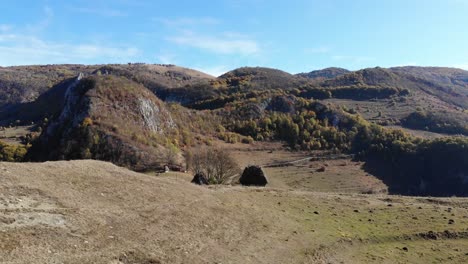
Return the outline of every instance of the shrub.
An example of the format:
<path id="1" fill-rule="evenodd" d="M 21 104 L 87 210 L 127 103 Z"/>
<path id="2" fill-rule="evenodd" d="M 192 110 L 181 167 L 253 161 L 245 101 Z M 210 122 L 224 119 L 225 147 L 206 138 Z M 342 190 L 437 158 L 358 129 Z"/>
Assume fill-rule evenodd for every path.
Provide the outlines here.
<path id="1" fill-rule="evenodd" d="M 239 174 L 240 170 L 239 166 L 226 150 L 214 148 L 204 148 L 195 150 L 191 156 L 191 160 L 186 162 L 191 162 L 190 167 L 194 172 L 196 174 L 201 174 L 205 175 L 210 185 L 211 184 L 225 184 L 230 178 Z"/>
<path id="2" fill-rule="evenodd" d="M 15 162 L 19 162 L 23 161 L 25 156 L 27 153 L 28 146 L 18 145 L 11 145 L 0 141 L 0 161 Z"/>

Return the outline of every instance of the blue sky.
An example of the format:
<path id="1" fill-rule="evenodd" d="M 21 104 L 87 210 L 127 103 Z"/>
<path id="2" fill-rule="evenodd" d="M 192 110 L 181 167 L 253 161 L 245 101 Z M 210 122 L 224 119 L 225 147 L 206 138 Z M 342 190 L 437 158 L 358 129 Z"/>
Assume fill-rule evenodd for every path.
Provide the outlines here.
<path id="1" fill-rule="evenodd" d="M 139 62 L 173 64 L 197 69 L 216 75 L 241 66 L 263 66 L 277 68 L 293 73 L 303 72 L 333 66 L 356 70 L 362 68 L 380 66 L 385 67 L 405 65 L 434 66 L 444 66 L 468 69 L 468 0 L 292 0 L 286 1 L 264 0 L 200 0 L 196 1 L 118 0 L 71 0 L 65 1 L 43 0 L 1 1 L 0 32 L 0 66 L 35 64 L 77 63 L 88 64 Z"/>

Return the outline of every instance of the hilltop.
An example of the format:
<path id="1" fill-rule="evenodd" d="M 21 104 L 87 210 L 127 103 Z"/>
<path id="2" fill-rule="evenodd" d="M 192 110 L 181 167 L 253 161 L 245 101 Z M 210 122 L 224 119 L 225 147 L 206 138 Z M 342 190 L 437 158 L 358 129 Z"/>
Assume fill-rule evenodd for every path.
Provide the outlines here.
<path id="1" fill-rule="evenodd" d="M 18 96 L 4 101 L 0 113 L 0 161 L 0 176 L 0 230 L 0 258 L 7 263 L 188 263 L 226 262 L 241 263 L 342 263 L 397 262 L 426 263 L 430 261 L 466 263 L 468 251 L 468 199 L 455 197 L 467 196 L 468 154 L 467 110 L 463 104 L 463 72 L 451 71 L 447 76 L 457 88 L 450 88 L 440 77 L 447 71 L 428 69 L 429 78 L 417 72 L 425 69 L 393 69 L 373 68 L 326 77 L 327 69 L 314 79 L 267 68 L 239 68 L 216 78 L 194 71 L 171 65 L 123 65 L 75 66 L 29 66 L 23 76 L 38 71 L 22 89 L 4 80 L 8 85 L 4 91 L 19 91 Z M 205 149 L 223 150 L 230 158 L 217 169 L 228 162 L 239 167 L 258 164 L 267 175 L 268 183 L 264 188 L 239 186 L 239 173 L 229 175 L 229 184 L 198 186 L 190 182 L 201 163 L 211 164 L 217 156 L 209 156 L 203 161 L 196 157 Z M 62 76 L 54 72 L 68 67 L 76 69 Z M 172 171 L 164 174 L 166 165 Z M 437 196 L 450 198 L 420 197 Z"/>
<path id="2" fill-rule="evenodd" d="M 16 127 L 27 124 L 31 133 L 12 135 L 19 145 L 13 147 L 0 145 L 0 152 L 5 160 L 44 161 L 48 160 L 91 159 L 104 160 L 139 171 L 160 170 L 168 165 L 184 169 L 192 147 L 211 145 L 219 139 L 229 143 L 282 142 L 293 151 L 329 151 L 353 156 L 366 163 L 367 170 L 387 184 L 391 193 L 415 195 L 435 195 L 439 196 L 466 195 L 466 136 L 449 138 L 444 135 L 468 135 L 468 120 L 465 108 L 457 104 L 463 98 L 440 89 L 441 83 L 388 69 L 378 68 L 359 70 L 321 81 L 293 75 L 279 70 L 259 67 L 246 67 L 233 70 L 216 78 L 194 71 L 171 65 L 128 64 L 124 65 L 102 65 L 87 73 L 63 80 L 37 97 L 34 101 L 6 105 L 0 113 L 0 119 L 8 135 L 25 130 Z M 437 134 L 432 140 L 422 138 L 430 131 Z M 404 126 L 411 134 L 397 130 L 398 126 Z"/>
<path id="3" fill-rule="evenodd" d="M 88 77 L 79 77 L 68 82 L 68 86 L 62 86 L 57 87 L 62 97 L 58 102 L 63 102 L 59 111 L 51 114 L 52 118 L 45 125 L 44 131 L 36 141 L 30 152 L 30 159 L 35 160 L 81 159 L 91 158 L 111 161 L 117 164 L 137 169 L 159 168 L 170 161 L 165 160 L 166 153 L 174 142 L 180 142 L 180 147 L 192 140 L 197 133 L 209 134 L 210 131 L 204 131 L 202 127 L 212 125 L 205 114 L 204 120 L 200 120 L 197 113 L 175 106 L 168 106 L 154 95 L 150 90 L 138 83 L 123 77 L 111 75 L 95 75 Z M 38 101 L 39 105 L 50 111 L 52 107 L 46 107 Z M 180 133 L 190 128 L 191 133 Z"/>
<path id="4" fill-rule="evenodd" d="M 468 116 L 466 112 L 467 104 L 467 90 L 463 83 L 463 76 L 453 81 L 456 85 L 444 83 L 443 73 L 447 73 L 446 78 L 456 78 L 451 76 L 459 76 L 468 75 L 466 71 L 456 69 L 434 68 L 403 67 L 387 69 L 381 68 L 365 69 L 340 76 L 336 78 L 323 81 L 320 86 L 326 89 L 350 89 L 355 95 L 334 97 L 330 102 L 352 109 L 369 120 L 384 125 L 400 125 L 419 130 L 426 130 L 439 133 L 458 134 L 468 135 Z M 357 97 L 360 91 L 385 91 L 379 101 L 363 97 Z M 399 91 L 405 91 L 405 96 L 393 96 L 401 94 Z"/>
<path id="5" fill-rule="evenodd" d="M 350 73 L 352 71 L 350 71 L 346 69 L 334 67 L 329 67 L 331 68 L 326 68 L 321 70 L 317 70 L 306 73 L 302 73 L 296 74 L 299 76 L 308 78 L 313 80 L 320 81 L 331 79 Z"/>
<path id="6" fill-rule="evenodd" d="M 213 79 L 214 77 L 204 73 L 194 70 L 180 67 L 173 65 L 167 65 L 133 64 L 92 65 L 50 65 L 28 66 L 0 67 L 0 107 L 11 104 L 31 102 L 38 98 L 42 94 L 59 83 L 67 79 L 76 77 L 80 72 L 86 75 L 99 72 L 102 73 L 111 73 L 115 75 L 124 75 L 130 78 L 136 79 L 140 82 L 150 84 L 155 87 L 165 88 L 172 87 L 179 87 L 199 81 Z"/>

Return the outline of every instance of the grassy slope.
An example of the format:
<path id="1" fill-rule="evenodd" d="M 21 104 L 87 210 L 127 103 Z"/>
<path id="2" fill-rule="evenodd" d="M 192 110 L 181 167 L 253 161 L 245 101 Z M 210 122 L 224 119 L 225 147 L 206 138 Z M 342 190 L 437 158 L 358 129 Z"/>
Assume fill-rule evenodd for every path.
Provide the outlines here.
<path id="1" fill-rule="evenodd" d="M 247 67 L 236 69 L 223 75 L 216 79 L 206 74 L 193 70 L 172 65 L 126 64 L 124 65 L 57 65 L 12 67 L 0 68 L 0 118 L 7 124 L 18 119 L 30 121 L 44 118 L 33 113 L 42 113 L 30 105 L 23 105 L 5 109 L 1 107 L 7 103 L 27 102 L 33 100 L 54 85 L 81 72 L 88 74 L 99 71 L 103 74 L 107 73 L 124 76 L 142 84 L 163 99 L 180 101 L 184 102 L 206 97 L 222 88 L 239 88 L 247 90 L 291 89 L 310 83 L 310 79 L 273 69 L 257 67 Z M 412 112 L 419 110 L 435 113 L 450 123 L 456 121 L 466 124 L 468 119 L 466 112 L 453 104 L 462 106 L 466 103 L 467 89 L 467 72 L 455 69 L 442 68 L 403 67 L 399 68 L 384 69 L 380 68 L 368 69 L 341 75 L 346 72 L 342 69 L 331 68 L 316 72 L 314 76 L 337 77 L 322 82 L 322 86 L 331 87 L 355 85 L 377 85 L 400 88 L 406 88 L 412 91 L 412 95 L 404 101 L 395 100 L 361 101 L 356 101 L 333 99 L 335 103 L 347 106 L 354 104 L 367 109 L 358 112 L 376 122 L 395 124 Z M 51 95 L 45 101 L 54 101 L 55 95 Z M 382 112 L 383 116 L 376 117 L 378 112 Z M 210 81 L 212 86 L 208 85 Z"/>
<path id="2" fill-rule="evenodd" d="M 3 142 L 10 144 L 17 145 L 21 145 L 22 143 L 20 138 L 25 136 L 30 133 L 34 130 L 34 126 L 16 126 L 12 127 L 2 128 L 0 131 L 0 140 Z"/>
<path id="3" fill-rule="evenodd" d="M 454 68 L 434 67 L 413 67 L 409 66 L 407 67 L 400 67 L 390 68 L 391 71 L 398 73 L 407 74 L 423 78 L 442 85 L 448 87 L 450 91 L 467 96 L 468 96 L 468 71 L 463 70 Z"/>
<path id="4" fill-rule="evenodd" d="M 441 199 L 331 194 L 267 188 L 263 189 L 234 187 L 205 188 L 192 185 L 183 178 L 157 177 L 134 173 L 107 163 L 92 161 L 74 161 L 70 162 L 50 162 L 42 164 L 20 164 L 0 163 L 2 214 L 0 224 L 0 256 L 4 263 L 43 263 L 47 262 L 90 263 L 199 263 L 225 262 L 234 263 L 331 263 L 398 262 L 421 263 L 464 263 L 467 259 L 468 240 L 466 234 L 468 223 L 468 199 Z M 416 234 L 431 231 L 440 232 L 450 230 L 461 236 L 455 239 L 441 238 L 437 240 L 422 239 Z M 448 225 L 449 219 L 453 219 L 456 224 Z"/>
<path id="5" fill-rule="evenodd" d="M 155 96 L 149 89 L 138 83 L 121 76 L 107 75 L 95 75 L 85 78 L 73 89 L 74 99 L 70 101 L 65 99 L 65 105 L 70 107 L 65 118 L 61 118 L 59 112 L 55 114 L 56 118 L 52 118 L 47 128 L 48 132 L 41 135 L 39 143 L 34 145 L 31 154 L 34 160 L 81 159 L 91 158 L 109 161 L 139 170 L 160 167 L 169 162 L 166 157 L 167 149 L 172 146 L 180 148 L 205 140 L 214 135 L 219 121 L 209 113 L 196 112 L 177 105 L 168 105 Z M 184 165 L 181 161 L 177 159 L 177 164 Z"/>
<path id="6" fill-rule="evenodd" d="M 254 164 L 263 166 L 265 173 L 267 174 L 270 187 L 287 189 L 292 190 L 348 193 L 386 193 L 387 187 L 383 182 L 365 172 L 362 167 L 364 163 L 351 161 L 351 158 L 345 157 L 333 160 L 325 152 L 321 151 L 308 152 L 298 151 L 291 152 L 287 150 L 279 143 L 257 142 L 251 145 L 236 145 L 221 143 L 221 147 L 228 150 L 231 154 L 242 167 Z M 291 162 L 285 166 L 274 166 L 278 164 L 285 164 Z M 321 168 L 325 168 L 325 171 L 320 171 Z"/>
<path id="7" fill-rule="evenodd" d="M 331 87 L 351 85 L 376 85 L 408 89 L 411 91 L 411 95 L 406 101 L 399 105 L 397 111 L 401 108 L 407 112 L 415 111 L 417 108 L 437 113 L 442 112 L 455 118 L 466 117 L 466 113 L 464 113 L 462 108 L 466 109 L 467 105 L 466 95 L 467 91 L 466 84 L 462 85 L 461 76 L 459 81 L 453 80 L 453 82 L 457 83 L 456 88 L 450 88 L 456 84 L 447 84 L 448 81 L 443 78 L 443 73 L 439 72 L 438 75 L 431 75 L 431 68 L 397 68 L 393 69 L 373 68 L 371 69 L 366 69 L 344 75 L 331 80 L 324 81 L 322 85 L 326 87 Z M 445 78 L 450 80 L 450 74 L 446 73 Z M 383 104 L 381 110 L 386 111 Z M 364 104 L 373 102 L 361 102 Z"/>
<path id="8" fill-rule="evenodd" d="M 11 104 L 29 102 L 35 100 L 38 96 L 62 81 L 71 78 L 75 77 L 81 72 L 86 73 L 90 73 L 98 68 L 98 66 L 72 65 L 44 65 L 42 66 L 26 66 L 6 67 L 0 68 L 0 107 L 6 104 Z"/>
<path id="9" fill-rule="evenodd" d="M 310 81 L 307 79 L 300 76 L 296 76 L 280 70 L 270 68 L 258 67 L 242 67 L 226 73 L 218 77 L 213 83 L 215 87 L 245 87 L 249 90 L 258 90 L 275 89 L 279 88 L 282 89 L 295 88 Z"/>
<path id="10" fill-rule="evenodd" d="M 321 81 L 334 78 L 350 73 L 350 71 L 342 68 L 330 67 L 331 68 L 326 68 L 321 70 L 317 70 L 305 73 L 300 73 L 296 75 L 299 76 L 311 79 L 315 81 Z"/>
<path id="11" fill-rule="evenodd" d="M 182 86 L 203 80 L 213 79 L 214 77 L 195 70 L 171 65 L 133 64 L 123 64 L 119 65 L 113 64 L 111 65 L 54 65 L 32 66 L 0 67 L 0 107 L 6 104 L 11 104 L 34 101 L 40 95 L 55 85 L 67 79 L 75 77 L 80 73 L 90 74 L 99 70 L 103 73 L 108 72 L 126 76 L 133 78 L 139 82 L 146 84 L 149 88 L 158 87 L 166 88 Z"/>
<path id="12" fill-rule="evenodd" d="M 172 143 L 179 147 L 183 147 L 191 144 L 196 143 L 196 137 L 210 137 L 216 134 L 215 129 L 219 124 L 218 119 L 209 113 L 204 113 L 190 110 L 176 104 L 167 104 L 162 101 L 143 85 L 125 78 L 110 75 L 106 76 L 95 76 L 96 84 L 92 90 L 88 91 L 87 95 L 91 101 L 91 105 L 90 118 L 95 121 L 97 129 L 107 134 L 115 135 L 132 144 L 138 143 L 153 147 L 163 146 Z M 155 124 L 157 131 L 152 131 L 142 116 L 141 103 L 142 99 L 152 103 L 156 107 L 154 110 L 154 116 L 151 117 Z"/>

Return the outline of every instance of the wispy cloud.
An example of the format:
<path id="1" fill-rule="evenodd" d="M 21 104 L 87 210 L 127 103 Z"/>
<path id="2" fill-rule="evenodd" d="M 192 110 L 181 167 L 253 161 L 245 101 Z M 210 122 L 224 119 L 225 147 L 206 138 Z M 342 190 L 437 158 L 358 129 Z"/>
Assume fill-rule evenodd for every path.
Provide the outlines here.
<path id="1" fill-rule="evenodd" d="M 96 8 L 78 7 L 72 7 L 71 9 L 76 12 L 94 15 L 109 17 L 124 17 L 128 16 L 128 14 L 122 11 L 114 9 L 106 8 Z"/>
<path id="2" fill-rule="evenodd" d="M 138 57 L 141 53 L 139 49 L 133 47 L 116 45 L 110 44 L 80 42 L 81 43 L 72 43 L 56 41 L 51 41 L 41 38 L 41 33 L 51 25 L 54 15 L 54 11 L 46 5 L 43 9 L 44 16 L 34 24 L 30 24 L 23 27 L 15 26 L 14 31 L 9 25 L 0 25 L 0 65 L 4 66 L 17 65 L 38 64 L 73 63 L 83 63 L 90 64 L 98 62 L 125 62 L 132 61 Z"/>
<path id="3" fill-rule="evenodd" d="M 182 35 L 169 37 L 165 38 L 169 41 L 179 45 L 192 47 L 210 52 L 220 54 L 228 54 L 251 55 L 258 54 L 260 50 L 259 44 L 254 40 L 248 38 L 239 34 L 235 35 L 231 33 L 219 35 L 220 36 L 212 36 L 204 35 L 186 31 L 181 34 Z"/>
<path id="4" fill-rule="evenodd" d="M 5 34 L 0 34 L 0 65 L 5 66 L 16 65 L 39 64 L 68 63 L 95 63 L 96 61 L 117 62 L 127 62 L 138 56 L 140 52 L 137 48 L 129 47 L 117 47 L 109 45 L 105 45 L 89 43 L 72 44 L 66 43 L 48 42 L 35 37 L 25 35 Z"/>
<path id="5" fill-rule="evenodd" d="M 0 32 L 4 33 L 5 32 L 10 31 L 12 27 L 10 25 L 4 24 L 0 24 Z"/>
<path id="6" fill-rule="evenodd" d="M 44 5 L 43 10 L 44 15 L 41 20 L 36 23 L 31 25 L 27 25 L 26 27 L 29 32 L 38 33 L 47 29 L 52 22 L 54 15 L 54 11 L 49 7 Z"/>

